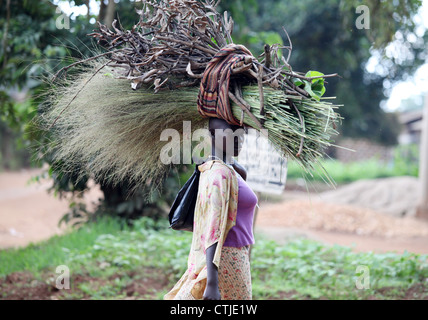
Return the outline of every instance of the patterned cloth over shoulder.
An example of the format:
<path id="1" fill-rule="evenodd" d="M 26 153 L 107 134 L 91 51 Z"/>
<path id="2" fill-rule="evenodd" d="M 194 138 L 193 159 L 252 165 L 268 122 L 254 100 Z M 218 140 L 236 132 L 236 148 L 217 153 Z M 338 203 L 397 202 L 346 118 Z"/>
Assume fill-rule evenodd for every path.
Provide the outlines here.
<path id="1" fill-rule="evenodd" d="M 195 299 L 202 299 L 205 290 L 207 278 L 206 249 L 216 243 L 218 244 L 214 255 L 213 262 L 218 268 L 220 265 L 221 255 L 224 242 L 230 229 L 235 225 L 237 212 L 238 198 L 238 182 L 236 173 L 221 160 L 211 160 L 199 166 L 199 170 L 201 171 L 198 194 L 198 198 L 196 203 L 192 243 L 188 259 L 188 265 L 187 269 L 181 278 L 171 290 L 163 298 L 169 300 L 182 295 L 184 290 L 188 290 Z"/>

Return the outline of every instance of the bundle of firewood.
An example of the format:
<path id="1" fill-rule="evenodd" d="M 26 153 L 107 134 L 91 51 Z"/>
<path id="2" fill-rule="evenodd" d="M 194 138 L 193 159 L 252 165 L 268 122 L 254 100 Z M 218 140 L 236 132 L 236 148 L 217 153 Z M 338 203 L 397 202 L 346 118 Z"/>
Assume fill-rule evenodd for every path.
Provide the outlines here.
<path id="1" fill-rule="evenodd" d="M 176 127 L 168 116 L 174 112 L 176 122 L 184 121 L 188 118 L 198 119 L 197 101 L 199 87 L 207 66 L 219 51 L 232 43 L 233 20 L 227 13 L 221 14 L 216 11 L 216 4 L 212 1 L 176 0 L 162 1 L 142 0 L 143 8 L 137 11 L 140 17 L 139 22 L 130 30 L 124 30 L 114 21 L 111 29 L 99 23 L 99 29 L 90 34 L 107 51 L 64 67 L 54 76 L 55 80 L 68 69 L 79 64 L 90 65 L 72 81 L 65 79 L 66 86 L 54 86 L 51 96 L 62 97 L 50 100 L 50 106 L 44 116 L 44 121 L 56 135 L 56 154 L 59 160 L 87 164 L 99 174 L 117 180 L 130 175 L 135 182 L 142 182 L 159 175 L 161 171 L 159 161 L 159 145 L 160 132 L 168 125 Z M 265 45 L 260 55 L 246 57 L 238 67 L 232 70 L 232 86 L 228 93 L 233 114 L 247 125 L 257 129 L 266 129 L 270 140 L 282 156 L 296 160 L 310 174 L 324 156 L 324 149 L 333 144 L 331 137 L 337 133 L 335 123 L 341 120 L 335 105 L 323 97 L 325 90 L 325 78 L 337 76 L 335 74 L 325 75 L 317 71 L 295 72 L 289 62 L 292 51 L 292 43 L 285 29 L 283 29 L 289 45 Z M 170 103 L 171 92 L 180 102 L 175 106 Z M 102 145 L 97 138 L 105 135 L 109 137 Z M 124 92 L 123 81 L 129 83 L 129 92 Z M 140 132 L 142 123 L 149 127 Z M 250 116 L 242 118 L 244 111 Z"/>

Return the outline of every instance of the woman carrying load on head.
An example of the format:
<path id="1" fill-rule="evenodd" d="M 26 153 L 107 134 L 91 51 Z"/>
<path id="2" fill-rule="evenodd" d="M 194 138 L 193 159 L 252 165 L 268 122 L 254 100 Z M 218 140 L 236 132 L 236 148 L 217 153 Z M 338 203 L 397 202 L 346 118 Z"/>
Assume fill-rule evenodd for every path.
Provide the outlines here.
<path id="1" fill-rule="evenodd" d="M 231 115 L 228 99 L 222 100 L 222 88 L 227 88 L 223 82 L 211 79 L 214 71 L 216 75 L 222 74 L 222 70 L 230 70 L 228 67 L 246 58 L 245 52 L 240 51 L 242 46 L 233 45 L 225 48 L 216 56 L 208 67 L 205 76 L 201 84 L 198 102 L 198 109 L 202 115 L 210 117 L 209 124 L 212 145 L 211 154 L 207 161 L 199 166 L 200 175 L 198 196 L 195 211 L 192 243 L 188 259 L 188 268 L 173 288 L 164 297 L 165 299 L 246 300 L 252 299 L 252 293 L 249 252 L 250 245 L 254 244 L 253 225 L 254 210 L 258 200 L 255 194 L 246 182 L 246 172 L 232 157 L 237 157 L 241 149 L 245 134 L 245 127 Z M 219 77 L 228 82 L 229 77 Z M 217 87 L 209 89 L 210 83 Z"/>

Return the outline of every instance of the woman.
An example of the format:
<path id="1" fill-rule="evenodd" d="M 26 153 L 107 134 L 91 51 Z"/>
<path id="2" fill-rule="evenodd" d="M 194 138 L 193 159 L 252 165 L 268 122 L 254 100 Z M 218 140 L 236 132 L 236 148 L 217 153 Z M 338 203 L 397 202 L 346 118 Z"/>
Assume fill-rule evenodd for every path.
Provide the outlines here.
<path id="1" fill-rule="evenodd" d="M 249 254 L 249 246 L 254 243 L 253 228 L 253 221 L 254 209 L 257 203 L 257 197 L 245 182 L 246 174 L 244 168 L 232 160 L 232 156 L 237 156 L 241 150 L 245 132 L 244 128 L 228 124 L 225 120 L 217 118 L 209 118 L 209 128 L 212 138 L 212 155 L 206 162 L 199 166 L 200 178 L 198 196 L 195 211 L 192 245 L 189 253 L 187 270 L 171 291 L 165 295 L 166 299 L 247 300 L 252 299 Z"/>

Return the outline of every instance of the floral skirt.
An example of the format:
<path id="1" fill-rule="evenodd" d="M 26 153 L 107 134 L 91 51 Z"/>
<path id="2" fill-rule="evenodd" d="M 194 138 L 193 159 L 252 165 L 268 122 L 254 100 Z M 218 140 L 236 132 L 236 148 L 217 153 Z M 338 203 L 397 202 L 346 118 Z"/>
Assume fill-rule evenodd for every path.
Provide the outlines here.
<path id="1" fill-rule="evenodd" d="M 219 288 L 222 300 L 252 300 L 252 291 L 251 276 L 249 254 L 249 246 L 237 248 L 235 247 L 223 247 L 221 255 L 220 264 L 218 272 Z M 174 300 L 195 300 L 191 293 L 192 282 L 189 281 L 184 284 L 180 290 L 174 298 Z"/>

